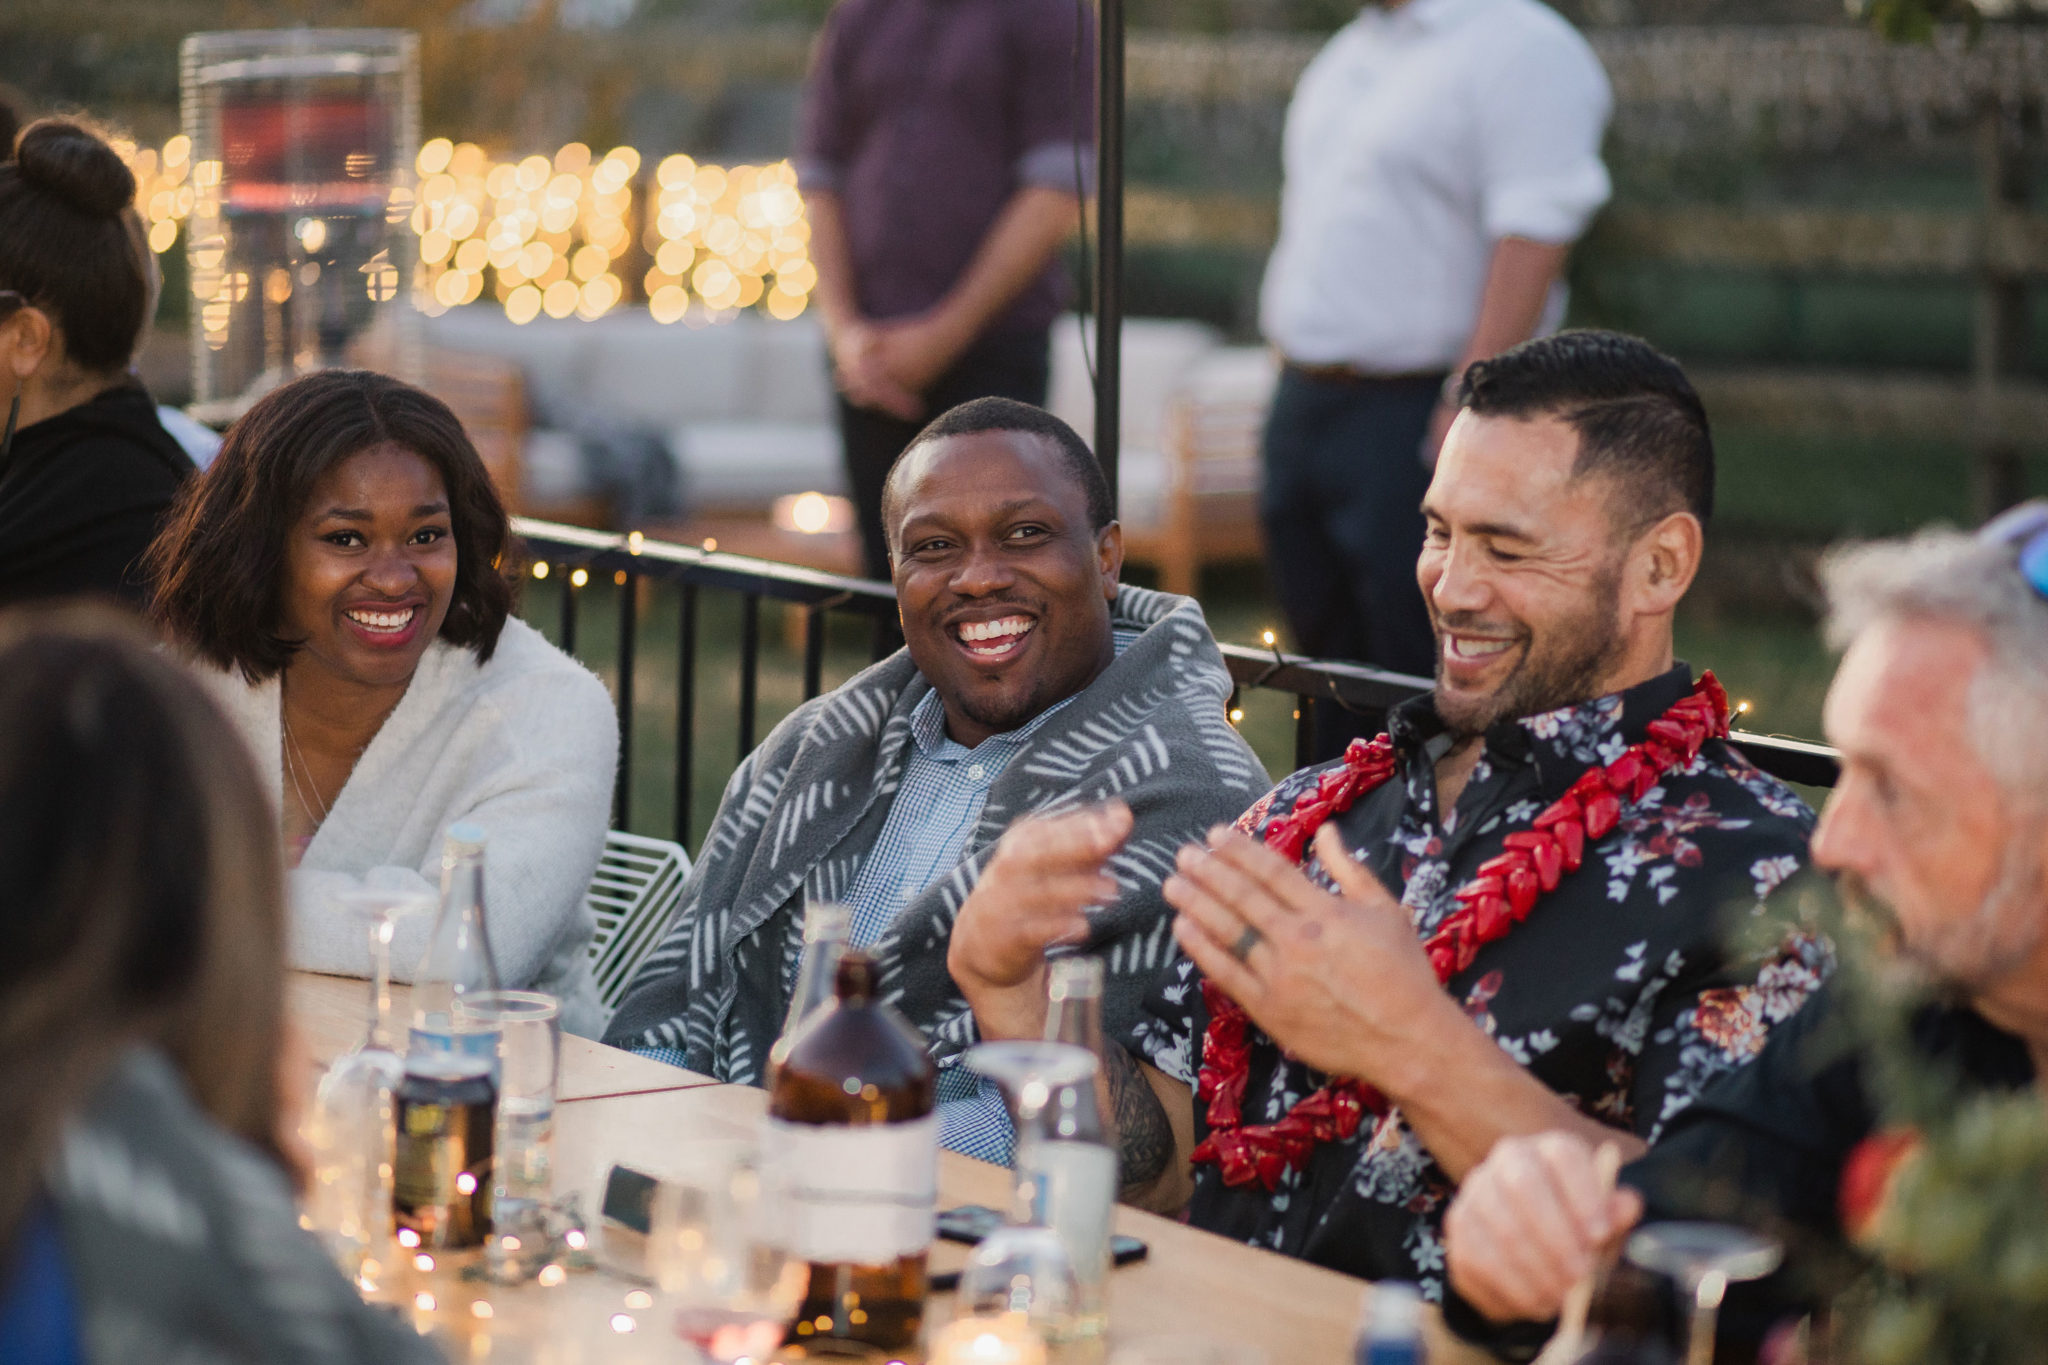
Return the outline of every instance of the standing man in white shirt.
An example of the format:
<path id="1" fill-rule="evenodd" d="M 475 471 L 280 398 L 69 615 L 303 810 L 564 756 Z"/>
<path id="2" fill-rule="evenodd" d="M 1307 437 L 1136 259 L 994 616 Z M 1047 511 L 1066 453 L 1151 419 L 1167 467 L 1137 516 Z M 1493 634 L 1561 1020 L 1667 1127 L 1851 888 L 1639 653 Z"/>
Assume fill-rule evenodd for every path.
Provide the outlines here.
<path id="1" fill-rule="evenodd" d="M 1424 532 L 1420 506 L 1438 445 L 1456 410 L 1445 397 L 1447 377 L 1559 324 L 1565 306 L 1561 275 L 1571 245 L 1609 196 L 1611 184 L 1598 152 L 1613 101 L 1606 76 L 1585 39 L 1540 0 L 1376 0 L 1331 40 L 1301 76 L 1288 114 L 1279 238 L 1264 278 L 1261 329 L 1286 362 L 1265 434 L 1262 512 L 1275 586 L 1298 648 L 1318 657 L 1349 658 L 1416 674 L 1434 671 L 1434 639 L 1414 571 Z"/>

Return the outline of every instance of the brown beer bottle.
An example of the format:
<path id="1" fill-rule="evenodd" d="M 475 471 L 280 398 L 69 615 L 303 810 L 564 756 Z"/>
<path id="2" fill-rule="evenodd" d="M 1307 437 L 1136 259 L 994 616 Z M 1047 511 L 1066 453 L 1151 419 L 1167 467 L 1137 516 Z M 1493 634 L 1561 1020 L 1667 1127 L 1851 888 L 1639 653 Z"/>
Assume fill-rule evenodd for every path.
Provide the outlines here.
<path id="1" fill-rule="evenodd" d="M 877 970 L 872 956 L 849 950 L 836 968 L 835 999 L 815 1012 L 792 1038 L 773 1082 L 762 1146 L 763 1167 L 783 1203 L 789 1252 L 810 1264 L 809 1290 L 789 1338 L 813 1351 L 904 1351 L 916 1345 L 927 1291 L 927 1255 L 934 1232 L 937 1152 L 936 1073 L 921 1036 L 877 995 Z"/>

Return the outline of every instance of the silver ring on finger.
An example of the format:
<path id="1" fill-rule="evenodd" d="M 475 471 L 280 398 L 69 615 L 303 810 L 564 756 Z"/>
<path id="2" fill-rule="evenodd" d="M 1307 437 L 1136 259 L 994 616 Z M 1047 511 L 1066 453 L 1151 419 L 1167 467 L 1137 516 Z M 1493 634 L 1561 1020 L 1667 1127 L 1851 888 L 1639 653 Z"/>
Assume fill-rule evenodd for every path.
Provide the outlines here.
<path id="1" fill-rule="evenodd" d="M 1230 954 L 1239 964 L 1244 964 L 1252 950 L 1264 939 L 1259 929 L 1251 925 L 1247 925 L 1230 949 Z"/>

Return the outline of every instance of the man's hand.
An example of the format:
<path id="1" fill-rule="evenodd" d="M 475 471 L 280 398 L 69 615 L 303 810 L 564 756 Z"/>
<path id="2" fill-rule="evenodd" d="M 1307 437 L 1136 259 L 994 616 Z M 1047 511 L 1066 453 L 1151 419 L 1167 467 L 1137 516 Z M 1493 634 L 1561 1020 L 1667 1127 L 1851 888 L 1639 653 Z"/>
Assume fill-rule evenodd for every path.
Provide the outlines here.
<path id="1" fill-rule="evenodd" d="M 858 407 L 876 410 L 912 422 L 923 416 L 925 405 L 916 390 L 907 388 L 894 379 L 882 363 L 877 328 L 864 321 L 848 321 L 831 330 L 830 346 L 835 382 L 848 401 Z"/>
<path id="2" fill-rule="evenodd" d="M 1039 1037 L 1044 1024 L 1044 961 L 1048 947 L 1085 941 L 1090 931 L 1086 908 L 1113 900 L 1119 891 L 1115 879 L 1103 871 L 1104 864 L 1129 835 L 1134 820 L 1130 809 L 1119 801 L 1100 807 L 1049 818 L 1021 819 L 1005 833 L 955 920 L 948 951 L 948 969 L 973 1008 L 983 1037 Z"/>
<path id="3" fill-rule="evenodd" d="M 1175 924 L 1176 937 L 1203 973 L 1236 1000 L 1262 1029 L 1292 1055 L 1320 1070 L 1372 1083 L 1398 1102 L 1414 1067 L 1433 1051 L 1430 1041 L 1442 1028 L 1471 1026 L 1440 986 L 1406 912 L 1371 873 L 1353 860 L 1332 827 L 1327 826 L 1318 833 L 1314 849 L 1345 895 L 1334 897 L 1262 844 L 1226 827 L 1212 832 L 1206 849 L 1191 844 L 1179 854 L 1178 873 L 1164 884 L 1164 895 L 1181 913 Z M 1241 959 L 1234 951 L 1250 929 L 1257 936 Z"/>
<path id="4" fill-rule="evenodd" d="M 946 309 L 940 308 L 916 317 L 880 323 L 873 328 L 876 368 L 897 386 L 914 394 L 923 393 L 951 368 L 974 338 L 972 332 L 963 332 Z"/>
<path id="5" fill-rule="evenodd" d="M 1552 1132 L 1500 1139 L 1486 1159 L 1468 1173 L 1444 1220 L 1451 1285 L 1475 1308 L 1493 1321 L 1545 1320 L 1558 1315 L 1572 1287 L 1584 1278 L 1641 1217 L 1644 1204 L 1635 1190 L 1612 1188 L 1601 1172 L 1596 1147 L 1574 1133 Z"/>

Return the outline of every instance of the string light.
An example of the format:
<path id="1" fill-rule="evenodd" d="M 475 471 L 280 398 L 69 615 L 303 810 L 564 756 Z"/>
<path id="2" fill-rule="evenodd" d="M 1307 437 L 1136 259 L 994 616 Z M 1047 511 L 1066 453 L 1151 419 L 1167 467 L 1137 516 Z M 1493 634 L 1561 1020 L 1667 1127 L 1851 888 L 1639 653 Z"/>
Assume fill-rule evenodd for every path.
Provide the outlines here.
<path id="1" fill-rule="evenodd" d="M 596 319 L 624 303 L 627 277 L 637 281 L 652 318 L 661 323 L 721 321 L 751 308 L 786 321 L 807 311 L 817 283 L 805 205 L 789 162 L 721 167 L 678 153 L 662 157 L 642 181 L 643 154 L 627 145 L 596 156 L 588 145 L 572 141 L 555 152 L 496 160 L 477 144 L 436 137 L 422 144 L 413 162 L 418 184 L 392 187 L 384 211 L 388 224 L 407 224 L 418 246 L 409 284 L 415 306 L 431 316 L 477 302 L 487 291 L 516 325 L 541 317 Z M 150 249 L 161 256 L 176 246 L 193 216 L 219 217 L 223 167 L 217 160 L 194 161 L 192 139 L 180 133 L 156 148 L 116 143 L 137 182 L 135 203 Z M 207 345 L 225 347 L 234 304 L 247 296 L 247 276 L 230 289 L 220 274 L 227 243 L 218 237 L 189 245 L 192 290 Z M 364 294 L 374 302 L 389 302 L 407 282 L 388 251 L 362 269 Z M 332 243 L 328 222 L 308 216 L 294 225 L 299 246 L 311 256 Z M 308 262 L 301 284 L 317 282 L 318 262 Z M 638 255 L 631 222 L 645 224 Z"/>

